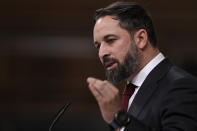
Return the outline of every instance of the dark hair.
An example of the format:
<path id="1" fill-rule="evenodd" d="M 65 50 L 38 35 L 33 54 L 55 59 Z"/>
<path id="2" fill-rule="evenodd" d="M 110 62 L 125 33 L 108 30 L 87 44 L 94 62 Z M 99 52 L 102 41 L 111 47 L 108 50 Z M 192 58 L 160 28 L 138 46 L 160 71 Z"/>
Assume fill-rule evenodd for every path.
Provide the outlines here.
<path id="1" fill-rule="evenodd" d="M 112 16 L 116 17 L 113 19 L 116 19 L 120 21 L 120 27 L 121 27 L 126 30 L 131 34 L 136 31 L 140 29 L 145 29 L 148 35 L 148 39 L 155 48 L 157 41 L 152 21 L 150 14 L 148 14 L 146 10 L 142 8 L 139 4 L 132 2 L 116 2 L 110 5 L 105 8 L 97 9 L 94 18 L 94 25 L 98 19 L 105 16 L 110 15 L 108 16 Z"/>

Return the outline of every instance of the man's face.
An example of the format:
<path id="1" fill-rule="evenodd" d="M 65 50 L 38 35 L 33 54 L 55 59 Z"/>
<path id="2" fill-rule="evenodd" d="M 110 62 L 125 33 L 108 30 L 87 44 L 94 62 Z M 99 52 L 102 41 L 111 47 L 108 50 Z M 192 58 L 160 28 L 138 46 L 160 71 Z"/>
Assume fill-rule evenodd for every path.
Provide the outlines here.
<path id="1" fill-rule="evenodd" d="M 94 42 L 95 46 L 98 50 L 99 57 L 106 70 L 106 74 L 107 76 L 109 81 L 115 84 L 116 83 L 128 78 L 131 75 L 135 72 L 139 62 L 138 61 L 138 53 L 137 48 L 134 41 L 131 39 L 131 35 L 124 29 L 119 26 L 119 21 L 112 18 L 114 17 L 111 16 L 106 16 L 104 17 L 99 19 L 96 23 L 94 29 Z"/>

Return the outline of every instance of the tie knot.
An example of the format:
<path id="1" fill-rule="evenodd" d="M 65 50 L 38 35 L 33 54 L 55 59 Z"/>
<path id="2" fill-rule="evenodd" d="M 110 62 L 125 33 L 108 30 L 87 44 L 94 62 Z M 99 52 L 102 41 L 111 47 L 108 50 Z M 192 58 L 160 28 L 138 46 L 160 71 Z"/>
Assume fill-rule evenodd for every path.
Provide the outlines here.
<path id="1" fill-rule="evenodd" d="M 137 87 L 137 86 L 131 83 L 127 84 L 124 90 L 123 95 L 131 96 L 134 92 L 136 87 Z"/>
<path id="2" fill-rule="evenodd" d="M 131 83 L 130 83 L 126 85 L 126 88 L 134 88 L 134 90 L 137 86 Z"/>

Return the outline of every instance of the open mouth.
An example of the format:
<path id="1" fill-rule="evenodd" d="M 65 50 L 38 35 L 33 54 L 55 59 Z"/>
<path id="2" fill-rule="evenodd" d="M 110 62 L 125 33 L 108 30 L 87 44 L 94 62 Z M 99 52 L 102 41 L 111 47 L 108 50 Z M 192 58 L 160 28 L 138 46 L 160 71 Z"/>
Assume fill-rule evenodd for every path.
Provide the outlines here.
<path id="1" fill-rule="evenodd" d="M 111 70 L 115 68 L 117 66 L 117 62 L 112 61 L 110 62 L 105 62 L 104 65 L 107 70 Z"/>

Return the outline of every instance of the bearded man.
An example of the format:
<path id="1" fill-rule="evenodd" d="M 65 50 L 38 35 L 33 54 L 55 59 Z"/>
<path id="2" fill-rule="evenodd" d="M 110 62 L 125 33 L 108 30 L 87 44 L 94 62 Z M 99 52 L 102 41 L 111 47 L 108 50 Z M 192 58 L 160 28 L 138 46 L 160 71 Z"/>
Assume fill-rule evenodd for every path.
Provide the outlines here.
<path id="1" fill-rule="evenodd" d="M 89 89 L 96 99 L 100 108 L 103 117 L 107 124 L 109 124 L 111 130 L 132 131 L 197 131 L 197 79 L 171 63 L 159 50 L 157 46 L 157 41 L 151 17 L 146 10 L 136 3 L 124 2 L 116 2 L 104 8 L 102 8 L 96 11 L 95 18 L 95 22 L 93 34 L 94 38 L 94 44 L 98 51 L 99 58 L 106 70 L 107 80 L 100 80 L 96 78 L 90 77 L 87 80 Z M 127 81 L 127 85 L 122 96 L 118 88 L 114 86 L 117 83 L 123 81 Z"/>

